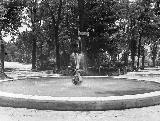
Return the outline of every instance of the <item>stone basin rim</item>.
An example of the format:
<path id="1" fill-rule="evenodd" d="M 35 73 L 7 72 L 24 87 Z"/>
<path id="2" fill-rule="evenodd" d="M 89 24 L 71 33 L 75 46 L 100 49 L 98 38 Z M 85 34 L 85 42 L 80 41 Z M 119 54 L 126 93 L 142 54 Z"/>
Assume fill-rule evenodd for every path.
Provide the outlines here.
<path id="1" fill-rule="evenodd" d="M 19 94 L 4 92 L 5 91 L 0 91 L 0 106 L 10 107 L 35 109 L 46 110 L 72 111 L 96 111 L 115 110 L 119 110 L 131 108 L 138 108 L 143 107 L 156 105 L 160 104 L 160 91 L 155 91 L 147 93 L 142 94 L 130 95 L 117 96 L 101 97 L 57 97 L 47 96 L 29 95 Z M 109 77 L 107 76 L 96 76 L 99 77 Z M 83 76 L 86 77 L 94 77 L 92 76 Z M 74 108 L 71 104 L 76 105 Z M 39 106 L 38 108 L 35 104 L 38 104 Z M 59 105 L 60 104 L 64 105 L 63 106 L 63 107 Z M 10 81 L 11 79 L 7 80 L 4 81 Z M 29 101 L 31 103 L 26 103 Z M 50 105 L 50 107 L 47 106 Z M 58 104 L 59 106 L 59 107 L 57 106 Z M 91 106 L 86 106 L 89 105 Z"/>

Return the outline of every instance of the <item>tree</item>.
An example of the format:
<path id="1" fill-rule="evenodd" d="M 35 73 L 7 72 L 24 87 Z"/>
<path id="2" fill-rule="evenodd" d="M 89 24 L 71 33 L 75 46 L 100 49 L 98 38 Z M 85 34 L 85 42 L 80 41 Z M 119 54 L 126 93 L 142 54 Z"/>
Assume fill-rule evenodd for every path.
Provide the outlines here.
<path id="1" fill-rule="evenodd" d="M 28 20 L 26 24 L 32 23 L 31 24 L 30 28 L 32 29 L 32 40 L 31 38 L 32 42 L 32 69 L 35 70 L 36 68 L 37 52 L 37 38 L 36 27 L 38 26 L 36 26 L 39 21 L 40 21 L 39 16 L 40 16 L 39 13 L 39 5 L 38 0 L 33 0 L 29 1 L 31 0 L 26 0 L 25 2 L 26 8 L 26 12 L 28 15 L 27 17 L 25 16 L 23 17 L 26 17 L 25 19 L 27 18 L 28 17 L 30 18 L 29 22 Z"/>
<path id="2" fill-rule="evenodd" d="M 159 42 L 158 43 L 159 39 L 159 36 L 160 32 L 159 27 L 159 21 L 157 3 L 159 1 L 142 1 L 141 4 L 143 5 L 141 5 L 144 9 L 141 13 L 138 20 L 139 20 L 139 24 L 140 36 L 139 42 L 138 51 L 138 58 L 139 58 L 141 54 L 141 52 L 143 56 L 143 48 L 145 47 L 142 47 L 146 44 L 151 44 L 151 50 L 152 56 L 153 66 L 155 66 L 155 60 L 157 56 L 157 50 Z M 152 41 L 149 41 L 146 39 L 145 40 L 144 42 L 140 42 L 143 40 L 141 40 L 142 38 L 147 38 Z M 138 60 L 137 67 L 139 67 L 139 59 Z M 151 6 L 151 3 L 156 3 L 152 5 L 156 5 L 155 6 Z M 143 57 L 142 60 L 144 60 L 144 56 L 141 57 Z M 143 62 L 142 65 L 144 65 Z"/>
<path id="3" fill-rule="evenodd" d="M 60 25 L 63 18 L 62 19 L 61 13 L 62 15 L 63 3 L 65 1 L 59 0 L 54 1 L 48 0 L 50 1 L 46 0 L 42 0 L 41 3 L 42 5 L 43 3 L 44 8 L 43 6 L 43 10 L 45 10 L 49 19 L 46 21 L 49 21 L 50 30 L 51 34 L 51 38 L 52 42 L 51 42 L 54 47 L 54 43 L 55 41 L 56 61 L 57 68 L 59 71 L 60 67 L 60 44 L 59 39 Z"/>
<path id="4" fill-rule="evenodd" d="M 116 52 L 118 43 L 117 45 L 116 41 L 117 41 L 114 37 L 118 31 L 119 30 L 118 26 L 116 26 L 115 22 L 119 19 L 118 14 L 114 11 L 116 11 L 116 4 L 118 4 L 118 2 L 107 0 L 97 1 L 99 0 L 90 1 L 84 2 L 86 1 L 81 1 L 80 0 L 78 1 L 79 15 L 79 31 L 84 32 L 89 32 L 89 36 L 81 36 L 81 41 L 82 45 L 81 50 L 82 48 L 82 53 L 84 54 L 85 58 L 89 58 L 94 61 L 96 59 L 96 55 L 99 55 L 100 52 L 104 52 L 106 51 L 114 58 L 115 55 L 117 55 Z"/>
<path id="5" fill-rule="evenodd" d="M 131 3 L 129 0 L 123 0 L 121 1 L 120 18 L 124 21 L 126 21 L 126 30 L 128 38 L 129 46 L 131 53 L 132 63 L 132 67 L 134 67 L 135 59 L 136 54 L 138 57 L 137 64 L 137 68 L 139 68 L 140 62 L 140 58 L 143 52 L 143 49 L 146 43 L 148 44 L 148 40 L 143 38 L 151 38 L 157 36 L 158 28 L 159 27 L 153 26 L 153 23 L 156 24 L 155 22 L 155 18 L 153 6 L 150 4 L 156 2 L 151 0 L 145 1 L 146 0 L 138 1 L 140 0 Z M 141 41 L 144 40 L 146 41 Z M 142 57 L 144 57 L 143 55 Z"/>
<path id="6" fill-rule="evenodd" d="M 1 47 L 1 61 L 0 74 L 0 78 L 4 79 L 5 78 L 8 76 L 4 73 L 4 58 L 5 54 L 4 49 L 4 44 L 2 38 L 2 32 L 5 32 L 5 34 L 9 33 L 11 34 L 15 34 L 16 30 L 21 26 L 21 15 L 23 8 L 23 2 L 20 0 L 14 0 L 10 1 L 2 1 L 0 2 L 2 10 L 1 11 L 0 27 L 0 31 Z"/>

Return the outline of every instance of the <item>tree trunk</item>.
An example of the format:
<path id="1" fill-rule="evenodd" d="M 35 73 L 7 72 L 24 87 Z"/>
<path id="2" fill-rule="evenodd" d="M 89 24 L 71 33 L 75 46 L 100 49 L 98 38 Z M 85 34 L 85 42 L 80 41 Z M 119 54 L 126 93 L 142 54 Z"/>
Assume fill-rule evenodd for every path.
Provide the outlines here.
<path id="1" fill-rule="evenodd" d="M 139 69 L 140 61 L 141 48 L 141 34 L 140 34 L 138 47 L 138 56 L 137 69 Z"/>
<path id="2" fill-rule="evenodd" d="M 145 50 L 143 46 L 143 50 L 142 63 L 142 69 L 144 69 L 145 65 Z"/>
<path id="3" fill-rule="evenodd" d="M 56 61 L 57 69 L 60 70 L 60 65 L 61 67 L 60 62 L 60 51 L 59 53 L 60 49 L 59 40 L 58 34 L 59 36 L 59 26 L 61 17 L 62 5 L 62 0 L 59 0 L 59 5 L 58 12 L 58 16 L 55 26 L 55 38 L 56 52 Z"/>
<path id="4" fill-rule="evenodd" d="M 37 51 L 36 46 L 36 39 L 34 31 L 33 30 L 32 41 L 32 69 L 35 70 L 36 68 L 36 49 Z"/>
<path id="5" fill-rule="evenodd" d="M 58 29 L 59 28 L 55 29 L 55 39 L 56 53 L 56 62 L 57 68 L 59 71 L 60 67 L 60 54 L 59 50 L 60 48 L 58 34 Z"/>
<path id="6" fill-rule="evenodd" d="M 134 70 L 135 57 L 134 53 L 132 51 L 131 53 L 132 65 L 132 69 Z"/>
<path id="7" fill-rule="evenodd" d="M 43 42 L 41 40 L 40 49 L 40 59 L 39 57 L 40 61 L 40 69 L 43 69 L 43 57 L 42 59 L 43 53 Z"/>
<path id="8" fill-rule="evenodd" d="M 158 50 L 157 47 L 158 47 L 156 42 L 155 42 L 152 47 L 152 51 L 151 49 L 152 53 L 152 57 L 153 67 L 157 66 L 156 65 L 156 61 L 157 53 Z"/>
<path id="9" fill-rule="evenodd" d="M 153 64 L 153 67 L 157 66 L 156 65 L 156 58 L 154 56 L 152 60 Z"/>
<path id="10" fill-rule="evenodd" d="M 37 42 L 36 34 L 36 30 L 35 32 L 36 26 L 35 25 L 36 19 L 37 15 L 36 17 L 37 9 L 37 0 L 35 0 L 33 4 L 33 7 L 30 9 L 31 15 L 32 31 L 33 35 L 32 33 L 32 70 L 35 70 L 36 68 L 36 59 L 37 59 L 36 55 L 37 51 L 36 53 L 37 49 L 37 47 L 36 40 Z"/>
<path id="11" fill-rule="evenodd" d="M 3 73 L 4 71 L 4 62 L 5 52 L 4 43 L 1 43 L 1 69 Z"/>
<path id="12" fill-rule="evenodd" d="M 2 37 L 0 41 L 1 41 L 0 45 L 1 43 L 0 48 L 1 46 L 0 51 L 1 49 L 0 56 L 0 60 L 1 58 L 0 65 L 0 79 L 11 78 L 7 76 L 4 71 L 4 61 L 5 53 L 4 42 L 3 44 L 2 40 L 3 42 Z"/>
<path id="13" fill-rule="evenodd" d="M 36 4 L 37 6 L 37 0 L 35 0 L 33 4 L 33 8 L 31 10 L 30 8 L 31 16 L 32 30 L 32 70 L 35 70 L 36 68 L 36 62 L 37 56 L 36 58 L 37 45 L 36 41 L 37 41 L 35 29 L 36 29 L 35 23 L 36 21 L 36 15 L 37 9 Z"/>
<path id="14" fill-rule="evenodd" d="M 126 52 L 124 52 L 124 65 L 127 66 L 128 66 L 128 58 L 129 54 L 126 50 Z"/>
<path id="15" fill-rule="evenodd" d="M 1 42 L 1 56 L 0 69 L 0 79 L 2 79 L 6 78 L 6 74 L 4 72 L 4 44 L 2 43 L 2 39 Z"/>
<path id="16" fill-rule="evenodd" d="M 135 64 L 135 59 L 137 47 L 137 43 L 135 39 L 132 39 L 130 45 L 131 52 L 132 66 L 133 71 L 135 69 L 134 62 Z"/>

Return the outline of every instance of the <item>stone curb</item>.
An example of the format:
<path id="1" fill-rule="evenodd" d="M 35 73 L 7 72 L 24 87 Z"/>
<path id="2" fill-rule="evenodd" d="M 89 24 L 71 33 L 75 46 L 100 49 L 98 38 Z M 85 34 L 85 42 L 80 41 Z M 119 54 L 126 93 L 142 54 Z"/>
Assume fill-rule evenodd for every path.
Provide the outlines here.
<path id="1" fill-rule="evenodd" d="M 0 90 L 0 106 L 8 107 L 23 108 L 34 109 L 45 110 L 49 110 L 68 111 L 98 111 L 115 110 L 119 110 L 133 108 L 138 108 L 150 106 L 160 104 L 160 91 L 157 91 L 148 93 L 133 95 L 116 96 L 104 97 L 61 97 L 41 96 L 37 96 L 29 95 L 17 94 L 2 92 Z M 23 79 L 29 78 L 31 77 L 26 77 L 24 78 L 20 78 Z M 91 78 L 89 77 L 83 77 L 86 78 Z"/>

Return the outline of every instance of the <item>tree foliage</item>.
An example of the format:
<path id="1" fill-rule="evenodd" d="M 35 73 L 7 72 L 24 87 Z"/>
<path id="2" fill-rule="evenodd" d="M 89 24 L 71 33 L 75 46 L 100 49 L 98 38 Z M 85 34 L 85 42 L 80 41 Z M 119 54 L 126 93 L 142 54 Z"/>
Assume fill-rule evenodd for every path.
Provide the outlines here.
<path id="1" fill-rule="evenodd" d="M 6 33 L 10 33 L 11 35 L 15 34 L 17 29 L 21 26 L 21 16 L 23 8 L 24 8 L 23 3 L 22 1 L 18 0 L 13 0 L 9 1 L 1 1 L 0 3 L 1 7 L 1 11 L 0 15 L 1 13 L 0 22 L 0 36 L 1 44 L 0 42 L 1 46 L 1 61 L 0 74 L 0 78 L 5 78 L 8 76 L 4 74 L 4 62 L 5 52 L 4 43 L 2 39 L 2 32 L 4 33 L 3 35 L 8 34 Z"/>
<path id="2" fill-rule="evenodd" d="M 129 0 L 59 0 L 32 0 L 34 1 L 26 0 L 21 2 L 20 0 L 13 0 L 10 2 L 5 2 L 4 5 L 7 11 L 4 16 L 1 22 L 2 27 L 3 31 L 10 32 L 14 32 L 21 24 L 21 22 L 31 28 L 31 32 L 24 32 L 18 35 L 18 38 L 15 45 L 18 49 L 19 54 L 24 55 L 24 60 L 29 62 L 32 60 L 32 64 L 34 68 L 38 67 L 38 64 L 42 66 L 44 61 L 48 61 L 45 63 L 54 63 L 56 67 L 52 65 L 52 68 L 56 68 L 60 70 L 63 66 L 67 67 L 71 63 L 69 57 L 73 52 L 84 52 L 88 60 L 88 65 L 100 67 L 105 61 L 106 65 L 109 63 L 114 63 L 116 65 L 117 61 L 121 61 L 119 56 L 122 54 L 122 58 L 123 62 L 125 57 L 126 67 L 129 63 L 129 56 L 131 56 L 133 69 L 136 65 L 138 69 L 142 65 L 144 65 L 144 49 L 146 45 L 158 43 L 160 35 L 159 25 L 160 19 L 159 20 L 160 9 L 159 4 L 160 4 L 158 0 L 137 0 L 133 2 Z M 79 35 L 79 31 L 84 32 L 89 32 L 89 36 L 82 36 L 81 40 L 78 39 Z M 152 46 L 153 50 L 157 50 L 157 46 Z M 23 5 L 25 5 L 25 9 L 22 11 Z M 155 58 L 157 53 L 155 53 L 153 60 Z M 22 15 L 22 12 L 26 14 Z M 30 54 L 32 54 L 32 58 L 31 58 Z M 135 58 L 137 55 L 138 59 Z M 141 64 L 141 59 L 143 60 Z M 3 25 L 2 23 L 6 23 Z"/>

